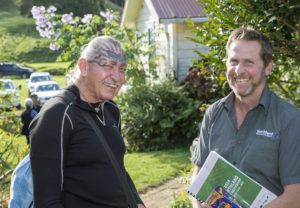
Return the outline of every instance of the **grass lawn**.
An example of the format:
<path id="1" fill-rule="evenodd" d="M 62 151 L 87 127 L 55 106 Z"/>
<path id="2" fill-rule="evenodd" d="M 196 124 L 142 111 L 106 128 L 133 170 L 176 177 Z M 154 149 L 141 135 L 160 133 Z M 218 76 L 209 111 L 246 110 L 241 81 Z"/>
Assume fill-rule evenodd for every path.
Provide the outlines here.
<path id="1" fill-rule="evenodd" d="M 190 155 L 189 148 L 174 148 L 176 149 L 165 150 L 150 152 L 130 153 L 125 155 L 125 164 L 126 168 L 133 180 L 139 192 L 142 192 L 149 187 L 156 186 L 167 180 L 172 178 L 177 175 L 180 175 L 181 171 L 192 167 L 190 160 Z"/>

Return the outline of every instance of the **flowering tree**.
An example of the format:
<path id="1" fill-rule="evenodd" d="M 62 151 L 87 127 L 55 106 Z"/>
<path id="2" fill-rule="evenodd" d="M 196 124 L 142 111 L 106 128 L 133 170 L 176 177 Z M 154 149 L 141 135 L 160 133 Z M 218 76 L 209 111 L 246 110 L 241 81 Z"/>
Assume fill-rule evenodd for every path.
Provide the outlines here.
<path id="1" fill-rule="evenodd" d="M 121 28 L 117 21 L 119 17 L 118 13 L 108 10 L 104 12 L 102 10 L 98 15 L 86 14 L 82 17 L 74 17 L 72 13 L 60 15 L 55 13 L 56 9 L 53 5 L 46 8 L 43 6 L 33 6 L 31 11 L 36 23 L 36 28 L 42 37 L 51 39 L 52 41 L 49 47 L 52 50 L 60 50 L 61 53 L 57 60 L 64 61 L 72 61 L 68 69 L 73 69 L 80 55 L 81 48 L 96 36 L 105 35 L 111 36 L 119 40 L 122 44 L 126 54 L 128 67 L 127 70 L 127 83 L 134 85 L 145 83 L 148 77 L 156 78 L 157 76 L 155 70 L 157 65 L 156 63 L 159 57 L 154 58 L 147 64 L 142 62 L 141 55 L 148 56 L 154 49 L 154 45 L 149 45 L 145 41 L 146 34 L 141 34 L 134 30 L 126 28 Z M 146 69 L 145 65 L 149 66 Z"/>

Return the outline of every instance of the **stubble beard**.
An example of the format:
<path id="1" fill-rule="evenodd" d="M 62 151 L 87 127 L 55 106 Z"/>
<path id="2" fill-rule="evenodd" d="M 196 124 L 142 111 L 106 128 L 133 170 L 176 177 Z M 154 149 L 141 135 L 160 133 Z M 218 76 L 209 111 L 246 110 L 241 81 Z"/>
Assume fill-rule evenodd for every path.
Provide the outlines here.
<path id="1" fill-rule="evenodd" d="M 233 91 L 235 95 L 237 95 L 241 97 L 245 97 L 249 96 L 256 90 L 258 86 L 265 82 L 265 70 L 267 69 L 263 68 L 260 75 L 260 79 L 256 82 L 251 85 L 246 91 L 246 92 L 243 93 L 238 91 L 237 89 L 232 82 L 228 82 L 230 87 Z"/>

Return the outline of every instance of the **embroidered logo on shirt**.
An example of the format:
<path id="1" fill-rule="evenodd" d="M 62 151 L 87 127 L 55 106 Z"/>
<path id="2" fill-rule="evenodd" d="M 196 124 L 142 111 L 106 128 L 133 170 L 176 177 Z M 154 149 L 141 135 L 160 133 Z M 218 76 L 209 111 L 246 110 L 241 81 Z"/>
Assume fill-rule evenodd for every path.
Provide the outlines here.
<path id="1" fill-rule="evenodd" d="M 265 130 L 257 130 L 256 133 L 256 135 L 265 136 L 265 137 L 274 138 L 278 139 L 279 137 L 279 133 L 277 132 L 269 132 Z"/>

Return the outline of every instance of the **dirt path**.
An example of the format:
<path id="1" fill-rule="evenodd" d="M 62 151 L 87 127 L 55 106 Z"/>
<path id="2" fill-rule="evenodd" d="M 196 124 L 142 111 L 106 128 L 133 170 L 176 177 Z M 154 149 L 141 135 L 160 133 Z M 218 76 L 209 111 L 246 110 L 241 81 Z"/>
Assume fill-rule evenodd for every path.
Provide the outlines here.
<path id="1" fill-rule="evenodd" d="M 188 189 L 188 185 L 179 183 L 178 181 L 180 177 L 176 177 L 176 178 L 170 180 L 160 186 L 148 190 L 146 193 L 140 194 L 140 196 L 145 204 L 147 208 L 165 208 L 169 207 L 167 204 L 173 200 L 173 192 L 175 192 L 177 197 L 182 191 L 186 191 Z"/>

